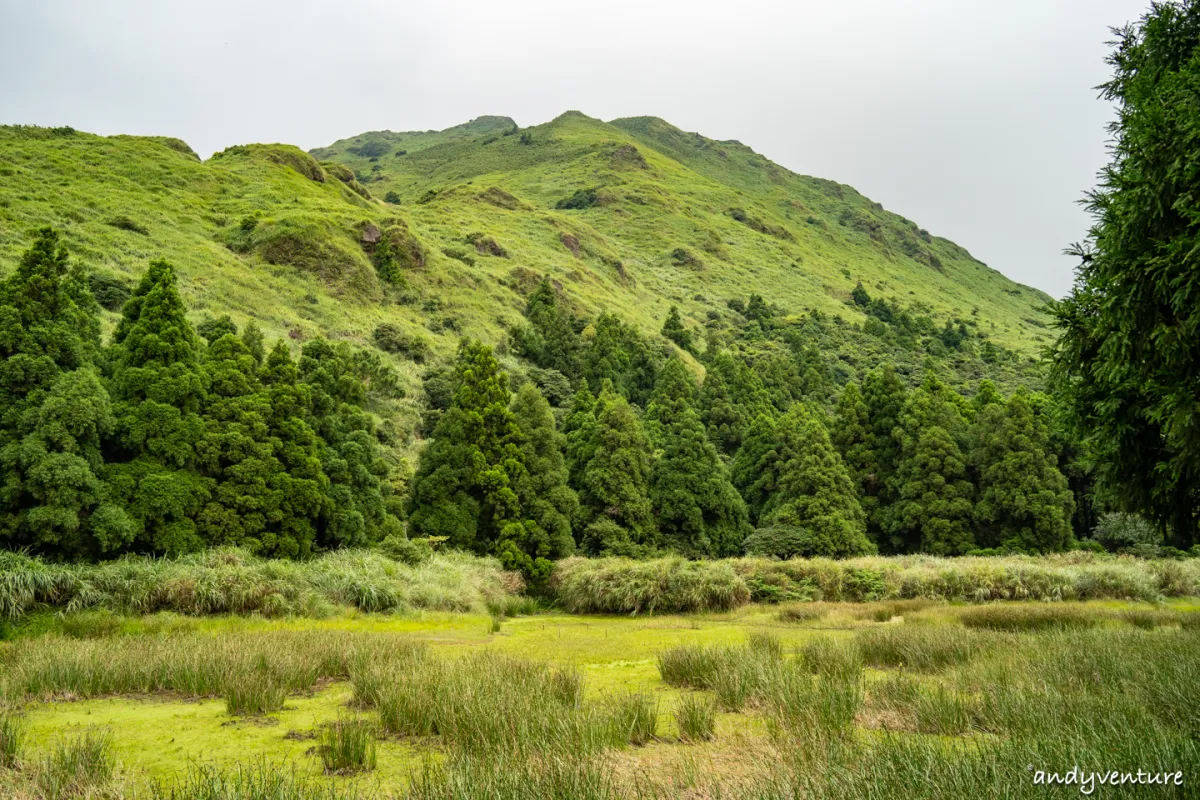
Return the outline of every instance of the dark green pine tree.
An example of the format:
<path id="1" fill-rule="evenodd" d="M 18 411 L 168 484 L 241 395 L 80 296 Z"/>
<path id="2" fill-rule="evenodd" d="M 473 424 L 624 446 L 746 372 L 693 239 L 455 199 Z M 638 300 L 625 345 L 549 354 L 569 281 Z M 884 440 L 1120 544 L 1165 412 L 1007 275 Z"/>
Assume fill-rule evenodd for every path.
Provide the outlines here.
<path id="1" fill-rule="evenodd" d="M 856 383 L 850 382 L 844 388 L 836 406 L 831 440 L 841 456 L 855 486 L 863 509 L 869 519 L 877 501 L 878 482 L 877 478 L 878 468 L 871 431 L 869 410 Z"/>
<path id="2" fill-rule="evenodd" d="M 641 421 L 626 399 L 611 388 L 605 388 L 596 404 L 596 417 L 588 444 L 589 457 L 582 470 L 579 497 L 582 508 L 582 544 L 592 554 L 609 553 L 631 555 L 658 543 L 648 488 L 652 459 L 650 446 Z"/>
<path id="3" fill-rule="evenodd" d="M 129 301 L 125 304 L 110 347 L 114 409 L 119 434 L 106 471 L 115 494 L 139 527 L 142 546 L 155 552 L 176 553 L 198 550 L 206 544 L 196 528 L 195 517 L 210 497 L 213 483 L 198 472 L 195 446 L 204 436 L 205 424 L 202 411 L 207 391 L 207 376 L 200 365 L 200 341 L 186 318 L 173 267 L 165 261 L 153 261 Z"/>
<path id="4" fill-rule="evenodd" d="M 921 387 L 910 395 L 895 435 L 900 444 L 900 455 L 891 484 L 892 502 L 880 511 L 889 550 L 901 553 L 922 551 L 942 555 L 962 554 L 975 547 L 971 526 L 973 487 L 968 478 L 966 460 L 958 443 L 964 437 L 965 423 L 957 407 L 949 398 L 949 391 L 928 371 Z"/>
<path id="5" fill-rule="evenodd" d="M 280 497 L 276 516 L 269 521 L 268 529 L 274 533 L 278 541 L 317 542 L 322 540 L 320 532 L 334 513 L 335 503 L 331 491 L 331 483 L 322 466 L 321 455 L 326 446 L 312 427 L 312 389 L 299 381 L 298 370 L 286 343 L 280 338 L 266 359 L 258 374 L 269 404 L 266 422 L 272 450 L 282 469 L 268 480 L 268 487 Z"/>
<path id="6" fill-rule="evenodd" d="M 731 480 L 746 502 L 751 522 L 759 525 L 764 507 L 777 490 L 776 480 L 778 476 L 775 467 L 779 458 L 776 421 L 773 416 L 765 413 L 757 416 L 751 424 L 733 461 L 731 471 Z"/>
<path id="7" fill-rule="evenodd" d="M 511 406 L 514 419 L 520 432 L 519 440 L 525 469 L 517 478 L 515 488 L 525 516 L 535 527 L 531 532 L 535 545 L 530 554 L 537 558 L 554 559 L 572 554 L 575 547 L 572 531 L 573 522 L 578 513 L 579 505 L 577 495 L 570 485 L 564 452 L 566 437 L 556 430 L 554 417 L 549 404 L 533 384 L 527 382 L 514 396 Z"/>
<path id="8" fill-rule="evenodd" d="M 661 452 L 656 459 L 650 476 L 649 495 L 656 514 L 664 545 L 691 557 L 726 557 L 740 554 L 744 538 L 751 532 L 745 503 L 729 480 L 727 469 L 720 456 L 709 440 L 697 413 L 691 407 L 683 407 L 667 418 L 660 428 Z"/>
<path id="9" fill-rule="evenodd" d="M 661 331 L 661 335 L 673 342 L 686 352 L 694 352 L 694 345 L 691 332 L 687 330 L 683 323 L 678 307 L 672 304 Z"/>
<path id="10" fill-rule="evenodd" d="M 317 545 L 324 548 L 364 545 L 383 537 L 387 516 L 384 480 L 389 471 L 380 454 L 373 417 L 364 410 L 372 375 L 365 370 L 370 366 L 358 358 L 347 343 L 331 344 L 322 339 L 314 339 L 303 346 L 299 363 L 300 380 L 310 388 L 312 400 L 312 426 L 324 444 L 321 450 L 322 469 L 330 482 L 329 494 L 334 506 L 319 528 Z"/>
<path id="11" fill-rule="evenodd" d="M 977 413 L 992 405 L 1003 405 L 1005 401 L 994 383 L 988 379 L 983 379 L 979 384 L 976 394 L 971 400 L 971 404 Z"/>
<path id="12" fill-rule="evenodd" d="M 241 340 L 254 359 L 256 364 L 261 367 L 266 356 L 263 333 L 255 321 L 251 320 L 247 324 L 242 331 Z"/>
<path id="13" fill-rule="evenodd" d="M 572 326 L 570 317 L 560 308 L 556 291 L 548 278 L 543 278 L 529 298 L 525 309 L 526 325 L 515 328 L 510 332 L 514 352 L 529 359 L 542 369 L 554 369 L 573 380 L 579 376 L 581 371 L 580 350 L 580 341 Z"/>
<path id="14" fill-rule="evenodd" d="M 584 375 L 592 386 L 601 387 L 607 380 L 629 401 L 639 405 L 644 405 L 655 384 L 662 359 L 661 352 L 652 347 L 636 330 L 622 322 L 616 315 L 605 313 L 585 332 L 589 341 L 583 355 Z"/>
<path id="15" fill-rule="evenodd" d="M 688 367 L 679 358 L 669 358 L 660 373 L 648 403 L 645 418 L 646 430 L 653 447 L 662 448 L 666 428 L 670 426 L 677 417 L 687 410 L 694 410 L 698 392 L 694 376 Z"/>
<path id="16" fill-rule="evenodd" d="M 1200 1 L 1155 2 L 1139 22 L 1116 31 L 1116 42 L 1108 60 L 1114 74 L 1102 91 L 1115 105 L 1110 165 L 1101 173 L 1101 185 L 1088 197 L 1094 221 L 1086 243 L 1075 248 L 1081 260 L 1074 292 L 1054 309 L 1061 334 L 1053 353 L 1055 384 L 1072 416 L 1076 433 L 1092 456 L 1100 485 L 1124 510 L 1144 513 L 1169 529 L 1174 546 L 1185 549 L 1200 541 L 1200 403 L 1196 403 L 1200 356 L 1196 335 L 1200 325 L 1200 282 L 1197 268 L 1200 234 L 1197 199 L 1200 195 L 1200 113 L 1196 113 L 1200 79 Z"/>
<path id="17" fill-rule="evenodd" d="M 852 298 L 854 303 L 861 308 L 865 308 L 871 304 L 871 298 L 868 292 L 863 286 L 860 279 L 852 292 Z"/>
<path id="18" fill-rule="evenodd" d="M 86 275 L 71 263 L 55 232 L 43 228 L 19 262 L 16 272 L 0 284 L 0 538 L 12 545 L 71 557 L 116 552 L 128 545 L 136 530 L 118 505 L 108 502 L 109 491 L 102 479 L 101 440 L 114 426 L 107 394 L 91 367 L 99 346 L 99 309 L 87 288 Z"/>
<path id="19" fill-rule="evenodd" d="M 463 340 L 455 362 L 459 380 L 452 405 L 440 419 L 431 443 L 422 452 L 416 473 L 410 485 L 409 528 L 422 535 L 448 537 L 452 545 L 481 552 L 495 552 L 518 568 L 532 565 L 519 563 L 535 555 L 526 549 L 531 532 L 523 529 L 525 521 L 516 487 L 526 477 L 520 445 L 521 433 L 511 409 L 507 375 L 501 371 L 490 348 L 476 341 Z"/>
<path id="20" fill-rule="evenodd" d="M 797 404 L 777 423 L 774 454 L 764 466 L 763 473 L 775 487 L 760 511 L 760 528 L 747 541 L 747 551 L 762 554 L 849 557 L 875 552 L 875 548 L 866 535 L 865 516 L 858 501 L 853 483 L 818 414 L 804 404 Z M 782 544 L 786 552 L 774 552 Z"/>
<path id="21" fill-rule="evenodd" d="M 1026 394 L 1019 390 L 1006 405 L 988 405 L 976 420 L 976 447 L 971 456 L 980 476 L 979 497 L 974 510 L 982 545 L 1035 553 L 1059 551 L 1069 548 L 1073 540 L 1071 522 L 1074 511 L 1074 500 L 1050 446 L 1049 435 L 1045 422 L 1036 416 Z"/>
<path id="22" fill-rule="evenodd" d="M 596 421 L 596 409 L 597 399 L 590 391 L 588 383 L 585 378 L 575 393 L 570 407 L 563 422 L 563 431 L 565 438 L 565 461 L 569 474 L 570 485 L 577 493 L 580 489 L 584 468 L 593 454 L 593 431 Z"/>
<path id="23" fill-rule="evenodd" d="M 701 415 L 711 440 L 727 456 L 737 452 L 751 423 L 759 413 L 773 413 L 774 409 L 759 377 L 745 362 L 726 351 L 722 351 L 713 358 L 708 366 L 698 402 Z"/>
<path id="24" fill-rule="evenodd" d="M 900 443 L 896 433 L 907 398 L 907 390 L 890 365 L 868 372 L 863 385 L 863 400 L 867 407 L 869 442 L 875 461 L 874 495 L 877 500 L 868 507 L 868 529 L 873 540 L 880 543 L 884 541 L 882 514 L 884 509 L 895 500 L 894 487 L 894 477 L 900 456 Z"/>

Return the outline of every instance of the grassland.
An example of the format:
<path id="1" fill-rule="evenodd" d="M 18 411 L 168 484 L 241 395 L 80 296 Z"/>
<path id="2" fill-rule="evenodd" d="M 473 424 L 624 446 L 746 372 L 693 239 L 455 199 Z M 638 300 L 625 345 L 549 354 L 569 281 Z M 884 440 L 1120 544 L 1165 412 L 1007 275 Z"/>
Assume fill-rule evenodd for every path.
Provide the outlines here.
<path id="1" fill-rule="evenodd" d="M 51 796 L 46 789 L 70 784 L 99 797 L 628 797 L 858 797 L 1045 796 L 1025 765 L 1051 771 L 1161 770 L 1196 775 L 1200 605 L 1190 599 L 1155 605 L 1112 601 L 959 605 L 940 602 L 804 603 L 805 619 L 785 613 L 791 607 L 750 605 L 732 612 L 644 617 L 601 617 L 548 613 L 504 619 L 497 632 L 487 614 L 421 612 L 398 615 L 349 613 L 320 620 L 225 616 L 179 619 L 154 615 L 128 618 L 120 632 L 103 629 L 82 640 L 51 633 L 0 644 L 4 725 L 21 731 L 12 764 L 0 767 L 0 789 L 17 798 Z M 228 696 L 266 683 L 276 686 L 283 704 L 256 709 L 229 706 Z M 1156 797 L 1188 797 L 1184 787 L 1141 787 Z M 1060 624 L 1043 623 L 1051 608 Z"/>

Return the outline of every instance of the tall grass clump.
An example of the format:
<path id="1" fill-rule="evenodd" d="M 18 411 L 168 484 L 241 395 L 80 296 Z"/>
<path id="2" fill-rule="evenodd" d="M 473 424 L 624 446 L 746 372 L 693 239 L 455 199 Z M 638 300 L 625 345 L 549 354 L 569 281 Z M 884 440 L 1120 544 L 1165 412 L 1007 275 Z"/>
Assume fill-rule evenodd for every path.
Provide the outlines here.
<path id="1" fill-rule="evenodd" d="M 345 786 L 317 780 L 293 769 L 281 769 L 279 764 L 264 760 L 260 762 L 235 765 L 231 768 L 223 768 L 211 763 L 193 762 L 183 779 L 153 784 L 149 796 L 153 800 L 359 800 L 363 797 L 354 786 Z"/>
<path id="2" fill-rule="evenodd" d="M 0 769 L 13 768 L 17 763 L 21 754 L 25 738 L 25 721 L 15 713 L 5 711 L 0 706 Z"/>
<path id="3" fill-rule="evenodd" d="M 968 609 L 959 614 L 962 624 L 967 627 L 1010 632 L 1032 632 L 1052 630 L 1083 629 L 1090 628 L 1101 622 L 1104 613 L 1083 606 L 1060 604 L 997 604 Z"/>
<path id="4" fill-rule="evenodd" d="M 341 775 L 351 774 L 359 771 L 375 769 L 376 763 L 375 727 L 369 721 L 359 717 L 340 718 L 320 731 L 317 738 L 319 751 L 326 773 Z"/>
<path id="5" fill-rule="evenodd" d="M 613 723 L 629 743 L 636 745 L 645 745 L 656 735 L 658 718 L 658 704 L 654 699 L 644 693 L 632 693 L 619 698 L 614 702 Z"/>
<path id="6" fill-rule="evenodd" d="M 114 763 L 111 752 L 111 736 L 106 732 L 87 731 L 72 739 L 61 739 L 55 742 L 49 755 L 34 767 L 34 782 L 43 795 L 48 798 L 88 797 L 111 782 L 113 777 Z"/>
<path id="7" fill-rule="evenodd" d="M 714 739 L 717 706 L 712 699 L 701 694 L 689 693 L 682 696 L 676 706 L 675 717 L 682 741 L 694 743 Z"/>
<path id="8" fill-rule="evenodd" d="M 823 603 L 811 603 L 793 603 L 780 608 L 776 615 L 780 621 L 790 623 L 800 623 L 817 621 L 829 615 L 829 606 Z"/>
<path id="9" fill-rule="evenodd" d="M 222 613 L 325 616 L 336 606 L 349 606 L 371 612 L 421 609 L 482 612 L 501 605 L 524 589 L 519 576 L 503 571 L 497 561 L 455 552 L 437 554 L 417 565 L 404 564 L 373 550 L 338 550 L 304 562 L 263 559 L 238 549 L 221 548 L 171 559 L 130 556 L 98 564 L 52 564 L 16 553 L 0 553 L 0 618 L 14 620 L 37 606 L 72 612 L 91 608 L 136 615 L 167 611 L 196 616 Z"/>
<path id="10" fill-rule="evenodd" d="M 412 777 L 406 796 L 409 800 L 473 800 L 478 797 L 493 800 L 527 800 L 532 797 L 541 800 L 613 800 L 628 796 L 614 784 L 610 771 L 598 759 L 569 754 L 558 754 L 548 757 L 530 758 L 510 756 L 484 757 L 453 753 L 444 763 L 427 762 Z"/>
<path id="11" fill-rule="evenodd" d="M 629 704 L 617 703 L 612 709 L 582 705 L 582 681 L 577 672 L 560 670 L 492 651 L 481 651 L 457 660 L 427 657 L 411 662 L 405 669 L 365 667 L 354 671 L 355 697 L 362 705 L 378 709 L 381 727 L 388 733 L 413 736 L 438 736 L 462 753 L 479 755 L 498 754 L 524 755 L 569 752 L 585 754 L 628 744 L 632 733 L 643 729 L 630 723 Z"/>
<path id="12" fill-rule="evenodd" d="M 933 672 L 967 662 L 998 647 L 1004 640 L 994 635 L 948 626 L 924 627 L 891 626 L 884 628 L 874 628 L 861 631 L 855 637 L 855 644 L 865 664 L 880 668 L 906 668 L 921 672 Z"/>
<path id="13" fill-rule="evenodd" d="M 280 710 L 283 706 L 286 692 L 275 676 L 264 670 L 256 669 L 227 678 L 224 695 L 227 713 L 234 715 L 260 715 Z"/>
<path id="14" fill-rule="evenodd" d="M 569 558 L 557 563 L 551 581 L 554 596 L 571 613 L 664 613 L 726 611 L 745 605 L 751 598 L 745 583 L 725 561 L 689 561 L 677 556 L 654 560 L 638 561 L 622 558 Z"/>

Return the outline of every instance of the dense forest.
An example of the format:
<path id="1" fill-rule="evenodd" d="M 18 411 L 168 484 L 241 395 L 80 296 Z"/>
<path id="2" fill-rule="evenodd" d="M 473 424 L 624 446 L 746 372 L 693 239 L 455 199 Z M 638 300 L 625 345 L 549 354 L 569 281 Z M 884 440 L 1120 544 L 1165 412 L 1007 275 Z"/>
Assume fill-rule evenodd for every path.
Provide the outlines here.
<path id="1" fill-rule="evenodd" d="M 396 377 L 375 351 L 315 339 L 302 343 L 297 357 L 286 339 L 269 346 L 253 323 L 240 331 L 228 317 L 190 324 L 170 263 L 154 261 L 126 301 L 108 343 L 102 342 L 97 286 L 49 229 L 41 231 L 0 293 L 2 375 L 0 532 L 7 546 L 65 558 L 99 558 L 130 552 L 174 554 L 231 544 L 268 556 L 304 557 L 321 550 L 386 541 L 394 548 L 446 545 L 489 554 L 536 582 L 548 577 L 552 560 L 575 553 L 643 557 L 672 552 L 699 558 L 742 554 L 843 557 L 871 553 L 1051 552 L 1075 547 L 1092 533 L 1098 506 L 1078 452 L 1049 396 L 1019 385 L 1005 396 L 991 379 L 970 380 L 977 370 L 993 369 L 1008 382 L 1039 379 L 1038 366 L 974 336 L 965 322 L 936 322 L 856 290 L 852 302 L 870 309 L 870 324 L 860 327 L 814 312 L 792 316 L 756 295 L 732 301 L 703 331 L 687 329 L 673 307 L 658 337 L 646 337 L 614 314 L 577 318 L 551 280 L 542 280 L 529 295 L 525 317 L 502 344 L 510 375 L 491 346 L 464 338 L 454 361 L 425 371 L 424 447 L 414 472 L 386 456 L 389 433 L 367 409 L 371 397 L 396 394 Z M 1153 544 L 1151 533 L 1116 545 Z"/>

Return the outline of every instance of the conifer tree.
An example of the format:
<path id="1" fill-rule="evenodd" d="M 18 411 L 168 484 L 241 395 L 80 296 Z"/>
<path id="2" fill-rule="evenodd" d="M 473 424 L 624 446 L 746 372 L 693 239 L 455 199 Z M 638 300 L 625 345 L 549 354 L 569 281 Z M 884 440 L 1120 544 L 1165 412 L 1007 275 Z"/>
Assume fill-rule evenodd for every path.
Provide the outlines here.
<path id="1" fill-rule="evenodd" d="M 591 553 L 611 552 L 630 554 L 640 548 L 656 546 L 657 540 L 648 488 L 652 458 L 649 443 L 640 420 L 626 399 L 610 388 L 605 388 L 597 402 L 596 416 L 589 443 L 590 455 L 581 473 L 579 499 L 583 508 L 584 544 Z"/>
<path id="2" fill-rule="evenodd" d="M 536 552 L 535 531 L 526 527 L 516 486 L 527 478 L 520 442 L 521 434 L 511 408 L 507 375 L 501 371 L 490 348 L 476 341 L 464 340 L 459 348 L 456 363 L 458 382 L 452 405 L 440 419 L 431 442 L 422 453 L 418 467 L 410 486 L 409 527 L 425 536 L 448 536 L 452 545 L 482 552 L 496 552 L 511 567 L 530 569 Z"/>
<path id="3" fill-rule="evenodd" d="M 866 536 L 865 516 L 857 499 L 852 481 L 818 414 L 803 404 L 797 404 L 775 425 L 775 448 L 760 460 L 760 481 L 775 486 L 767 497 L 760 512 L 760 529 L 746 543 L 750 552 L 769 554 L 772 540 L 787 540 L 789 553 L 813 556 L 844 557 L 873 552 L 875 548 Z"/>
<path id="4" fill-rule="evenodd" d="M 607 380 L 629 401 L 642 406 L 655 385 L 662 358 L 661 352 L 653 348 L 636 330 L 622 322 L 615 315 L 606 313 L 601 315 L 591 327 L 590 342 L 583 355 L 583 373 L 592 386 L 600 387 Z"/>
<path id="5" fill-rule="evenodd" d="M 775 417 L 760 413 L 749 427 L 746 435 L 732 463 L 731 480 L 746 502 L 751 522 L 758 525 L 764 507 L 777 488 L 776 484 L 777 474 L 774 467 L 779 457 Z"/>
<path id="6" fill-rule="evenodd" d="M 660 372 L 647 406 L 645 420 L 646 430 L 652 444 L 656 447 L 661 447 L 665 428 L 670 426 L 677 417 L 687 410 L 694 410 L 698 392 L 694 377 L 688 367 L 679 358 L 669 358 Z"/>
<path id="7" fill-rule="evenodd" d="M 744 502 L 730 482 L 726 468 L 715 448 L 709 441 L 699 417 L 692 408 L 685 406 L 668 417 L 659 432 L 662 451 L 654 463 L 650 477 L 649 495 L 655 510 L 664 544 L 689 556 L 727 557 L 738 554 L 745 536 L 751 531 Z"/>
<path id="8" fill-rule="evenodd" d="M 711 440 L 725 455 L 733 455 L 741 445 L 748 427 L 759 413 L 775 413 L 772 405 L 758 374 L 742 360 L 723 350 L 709 363 L 699 397 L 698 406 Z"/>
<path id="9" fill-rule="evenodd" d="M 597 400 L 590 390 L 588 382 L 584 378 L 575 393 L 563 424 L 563 431 L 565 438 L 565 460 L 569 475 L 570 485 L 577 493 L 580 489 L 583 471 L 593 452 L 593 430 L 595 425 Z"/>
<path id="10" fill-rule="evenodd" d="M 998 546 L 1020 551 L 1042 553 L 1066 549 L 1072 542 L 1071 520 L 1075 502 L 1050 448 L 1049 435 L 1045 422 L 1036 416 L 1026 394 L 1018 391 L 1006 405 L 992 404 L 983 409 L 977 420 L 977 445 L 971 456 L 980 474 L 979 498 L 974 510 L 982 544 L 991 547 Z"/>
<path id="11" fill-rule="evenodd" d="M 560 307 L 556 291 L 548 278 L 543 278 L 530 296 L 524 313 L 529 324 L 512 330 L 513 349 L 516 353 L 530 359 L 538 366 L 545 369 L 554 369 L 573 380 L 579 376 L 581 368 L 580 355 L 580 341 L 572 326 L 570 318 Z"/>
<path id="12" fill-rule="evenodd" d="M 842 458 L 854 484 L 864 510 L 869 516 L 876 500 L 878 468 L 872 440 L 869 410 L 856 383 L 850 381 L 843 390 L 836 407 L 831 439 Z"/>
<path id="13" fill-rule="evenodd" d="M 875 472 L 874 485 L 874 494 L 877 500 L 866 508 L 871 538 L 880 543 L 883 539 L 881 515 L 885 507 L 894 501 L 894 477 L 900 455 L 900 444 L 896 432 L 907 398 L 907 391 L 894 370 L 890 365 L 868 372 L 863 385 L 863 401 L 867 407 L 869 443 L 874 459 Z"/>
<path id="14" fill-rule="evenodd" d="M 891 484 L 892 501 L 881 513 L 883 528 L 888 537 L 888 548 L 894 552 L 928 552 L 943 555 L 962 554 L 974 547 L 971 525 L 973 487 L 968 478 L 966 461 L 959 444 L 966 426 L 957 407 L 949 397 L 949 393 L 932 372 L 927 372 L 921 387 L 909 397 L 895 432 L 900 445 L 900 454 Z"/>
<path id="15" fill-rule="evenodd" d="M 660 334 L 670 340 L 686 352 L 693 352 L 693 344 L 691 332 L 687 330 L 683 324 L 678 306 L 672 305 L 669 311 Z"/>
<path id="16" fill-rule="evenodd" d="M 516 394 L 512 401 L 512 412 L 519 431 L 519 439 L 525 470 L 517 478 L 515 488 L 521 503 L 524 516 L 537 527 L 533 533 L 537 540 L 529 555 L 547 559 L 560 558 L 571 554 L 575 548 L 571 527 L 579 507 L 577 495 L 570 485 L 564 452 L 567 438 L 556 430 L 554 417 L 549 404 L 534 385 L 526 383 Z"/>
<path id="17" fill-rule="evenodd" d="M 200 365 L 200 343 L 186 316 L 173 267 L 162 260 L 153 262 L 123 310 L 111 344 L 112 382 L 118 441 L 106 472 L 116 495 L 139 527 L 144 546 L 156 552 L 175 553 L 197 550 L 206 544 L 195 527 L 195 516 L 210 497 L 213 482 L 198 473 L 196 447 L 206 430 L 201 412 L 207 391 L 207 377 Z"/>
<path id="18" fill-rule="evenodd" d="M 109 491 L 102 479 L 101 437 L 110 433 L 114 425 L 108 396 L 91 367 L 99 347 L 99 308 L 87 288 L 86 274 L 71 263 L 54 230 L 42 229 L 21 259 L 14 274 L 0 284 L 0 541 L 68 556 L 93 555 L 120 550 L 131 541 L 135 529 L 119 506 L 107 502 Z"/>

